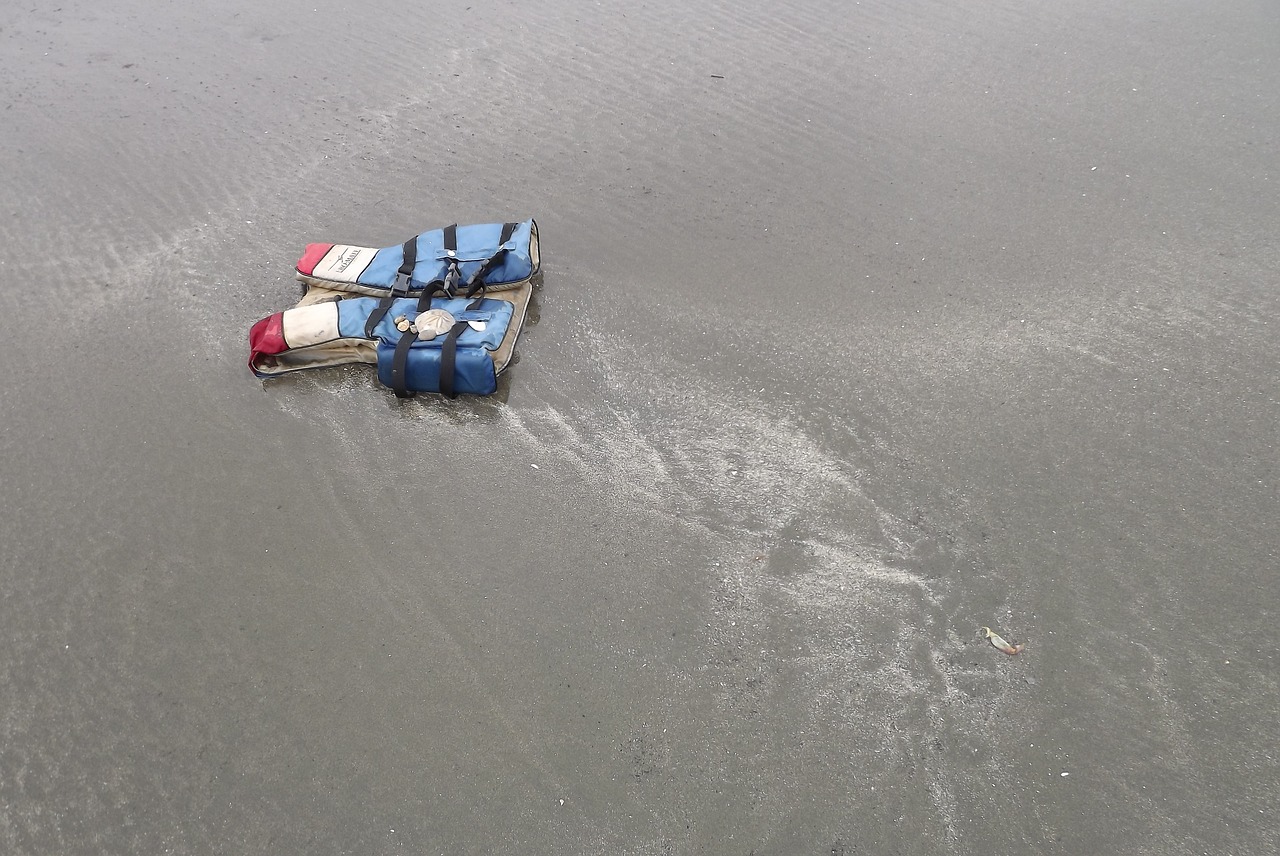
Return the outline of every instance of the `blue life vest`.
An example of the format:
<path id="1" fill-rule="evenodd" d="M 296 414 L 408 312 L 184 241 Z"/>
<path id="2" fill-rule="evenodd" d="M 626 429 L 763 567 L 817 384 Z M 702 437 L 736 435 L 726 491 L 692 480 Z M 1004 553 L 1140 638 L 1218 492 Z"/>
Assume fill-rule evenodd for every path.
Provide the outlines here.
<path id="1" fill-rule="evenodd" d="M 532 221 L 448 227 L 420 234 L 401 245 L 379 249 L 333 244 L 310 244 L 296 266 L 297 278 L 309 288 L 300 305 L 260 320 L 250 329 L 250 368 L 257 376 L 267 378 L 305 369 L 356 362 L 376 364 L 378 380 L 404 398 L 418 392 L 486 395 L 496 391 L 497 377 L 508 365 L 532 293 L 531 279 L 540 269 L 537 225 Z"/>
<path id="2" fill-rule="evenodd" d="M 455 225 L 423 233 L 400 245 L 379 249 L 337 244 L 310 244 L 296 267 L 298 278 L 306 283 L 336 290 L 380 296 L 396 291 L 405 295 L 438 288 L 450 295 L 479 289 L 482 284 L 489 292 L 514 288 L 529 280 L 540 268 L 537 224 L 531 219 L 517 223 Z"/>

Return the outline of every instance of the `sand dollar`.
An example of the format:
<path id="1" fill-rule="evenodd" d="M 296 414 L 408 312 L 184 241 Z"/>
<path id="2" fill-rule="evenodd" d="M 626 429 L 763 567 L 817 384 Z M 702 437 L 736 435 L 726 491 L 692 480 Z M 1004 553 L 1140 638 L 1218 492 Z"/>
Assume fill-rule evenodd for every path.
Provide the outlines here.
<path id="1" fill-rule="evenodd" d="M 446 333 L 457 323 L 451 313 L 442 309 L 430 309 L 418 315 L 414 323 L 421 338 L 429 340 L 438 335 Z"/>

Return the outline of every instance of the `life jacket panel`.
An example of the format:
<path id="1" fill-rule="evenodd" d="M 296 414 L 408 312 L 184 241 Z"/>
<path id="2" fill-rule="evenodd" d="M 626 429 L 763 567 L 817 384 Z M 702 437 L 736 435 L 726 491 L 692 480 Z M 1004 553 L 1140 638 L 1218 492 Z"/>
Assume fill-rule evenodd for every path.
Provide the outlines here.
<path id="1" fill-rule="evenodd" d="M 398 288 L 398 293 L 416 294 L 429 284 L 441 282 L 464 287 L 478 284 L 477 278 L 482 279 L 487 290 L 494 291 L 516 288 L 529 280 L 541 268 L 537 224 L 530 219 L 517 223 L 500 223 L 457 226 L 425 232 L 412 239 L 415 258 L 403 280 L 407 243 L 380 249 L 340 244 L 309 244 L 296 266 L 297 278 L 307 284 L 335 290 L 380 296 Z"/>
<path id="2" fill-rule="evenodd" d="M 447 312 L 457 330 L 427 338 L 431 332 L 402 332 L 398 327 L 419 316 L 419 298 L 396 298 L 368 337 L 365 330 L 369 317 L 382 301 L 368 297 L 353 297 L 295 307 L 260 320 L 250 329 L 250 367 L 257 376 L 267 378 L 307 369 L 358 362 L 377 364 L 379 381 L 394 388 L 393 374 L 395 352 L 406 336 L 412 339 L 403 346 L 402 386 L 396 392 L 441 392 L 441 367 L 446 361 L 446 350 L 453 349 L 452 394 L 492 394 L 496 389 L 496 377 L 507 364 L 497 365 L 494 356 L 512 330 L 517 305 L 509 300 L 489 298 L 475 300 L 434 298 L 429 308 Z"/>

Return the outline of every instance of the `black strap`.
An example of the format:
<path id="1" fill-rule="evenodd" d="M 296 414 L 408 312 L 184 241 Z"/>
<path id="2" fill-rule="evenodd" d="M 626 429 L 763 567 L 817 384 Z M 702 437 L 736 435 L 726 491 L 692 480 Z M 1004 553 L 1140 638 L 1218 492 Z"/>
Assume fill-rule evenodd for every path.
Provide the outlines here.
<path id="1" fill-rule="evenodd" d="M 462 332 L 469 328 L 469 324 L 465 321 L 458 321 L 450 330 L 442 344 L 439 378 L 439 392 L 450 398 L 456 398 L 457 394 L 455 390 L 454 379 L 456 360 L 456 351 L 458 339 Z"/>
<path id="2" fill-rule="evenodd" d="M 467 321 L 457 321 L 449 331 L 442 344 L 439 368 L 439 392 L 450 398 L 456 398 L 455 381 L 457 345 L 460 335 L 470 327 Z M 391 370 L 390 385 L 397 398 L 408 398 L 413 396 L 407 385 L 407 360 L 413 345 L 418 339 L 417 333 L 411 331 L 403 334 L 397 343 L 392 362 Z"/>
<path id="3" fill-rule="evenodd" d="M 439 279 L 429 282 L 424 286 L 419 298 L 416 311 L 420 314 L 430 309 L 432 299 L 436 294 L 440 294 L 443 298 L 447 299 L 451 296 L 447 290 L 444 281 Z"/>
<path id="4" fill-rule="evenodd" d="M 398 270 L 396 279 L 387 295 L 383 296 L 379 303 L 366 319 L 365 330 L 365 338 L 374 338 L 374 331 L 398 298 L 407 297 L 412 284 L 412 275 L 416 265 L 417 249 L 417 235 L 404 243 L 402 250 L 403 256 L 402 264 Z"/>
<path id="5" fill-rule="evenodd" d="M 417 254 L 417 235 L 404 243 L 403 248 L 403 260 L 398 273 L 411 281 L 416 264 Z"/>
<path id="6" fill-rule="evenodd" d="M 417 235 L 404 243 L 402 250 L 403 259 L 396 282 L 366 319 L 365 338 L 374 338 L 374 330 L 386 315 L 396 299 L 408 296 L 412 286 L 412 279 L 417 257 Z M 417 312 L 421 313 L 429 309 L 432 298 L 438 294 L 447 299 L 453 297 L 461 277 L 457 253 L 457 223 L 443 228 L 443 246 L 446 252 L 447 271 L 443 280 L 434 280 L 424 286 L 418 302 Z M 487 290 L 486 278 L 503 261 L 508 250 L 502 247 L 511 237 L 520 224 L 508 222 L 502 225 L 499 242 L 500 248 L 476 272 L 468 282 L 464 297 L 475 299 L 468 309 L 476 309 Z"/>
<path id="7" fill-rule="evenodd" d="M 442 290 L 446 298 L 452 296 L 461 278 L 457 253 L 457 224 L 451 224 L 443 229 L 443 247 L 446 253 L 446 259 L 447 269 L 444 277 Z"/>
<path id="8" fill-rule="evenodd" d="M 426 311 L 430 308 L 431 299 L 437 294 L 448 300 L 452 296 L 457 281 L 460 277 L 457 258 L 457 224 L 451 224 L 443 229 L 443 247 L 446 252 L 446 262 L 448 266 L 444 279 L 436 279 L 426 284 L 419 299 L 418 308 L 419 313 Z"/>
<path id="9" fill-rule="evenodd" d="M 374 338 L 374 331 L 377 326 L 385 316 L 397 298 L 397 294 L 393 286 L 393 291 L 381 298 L 379 303 L 371 312 L 366 320 L 365 329 L 365 337 L 370 339 Z"/>
<path id="10" fill-rule="evenodd" d="M 418 337 L 416 332 L 410 331 L 402 334 L 396 346 L 391 367 L 391 386 L 397 398 L 409 398 L 414 394 L 407 389 L 407 359 L 412 346 Z"/>
<path id="11" fill-rule="evenodd" d="M 509 250 L 501 246 L 509 240 L 519 224 L 515 223 L 504 223 L 500 234 L 499 247 L 495 252 L 473 275 L 470 280 L 465 294 L 465 298 L 472 298 L 478 294 L 483 295 L 487 288 L 487 277 L 496 267 L 502 263 Z"/>
<path id="12" fill-rule="evenodd" d="M 485 262 L 475 273 L 469 282 L 465 295 L 468 299 L 479 293 L 483 293 L 487 288 L 486 278 L 497 266 L 501 264 L 508 250 L 500 249 Z"/>

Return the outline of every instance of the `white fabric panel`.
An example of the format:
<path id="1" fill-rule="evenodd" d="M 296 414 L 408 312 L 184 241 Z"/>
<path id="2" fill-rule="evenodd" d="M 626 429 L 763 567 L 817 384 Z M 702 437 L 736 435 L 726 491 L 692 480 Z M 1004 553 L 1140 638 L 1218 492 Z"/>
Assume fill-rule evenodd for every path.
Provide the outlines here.
<path id="1" fill-rule="evenodd" d="M 289 309 L 282 313 L 282 334 L 287 345 L 291 348 L 299 348 L 331 341 L 339 337 L 338 316 L 338 307 L 336 302 L 328 302 Z"/>
<path id="2" fill-rule="evenodd" d="M 312 272 L 312 276 L 324 279 L 351 283 L 355 283 L 360 275 L 373 260 L 379 250 L 375 249 L 345 245 L 334 245 L 315 266 Z"/>

